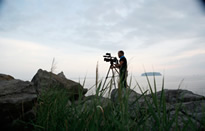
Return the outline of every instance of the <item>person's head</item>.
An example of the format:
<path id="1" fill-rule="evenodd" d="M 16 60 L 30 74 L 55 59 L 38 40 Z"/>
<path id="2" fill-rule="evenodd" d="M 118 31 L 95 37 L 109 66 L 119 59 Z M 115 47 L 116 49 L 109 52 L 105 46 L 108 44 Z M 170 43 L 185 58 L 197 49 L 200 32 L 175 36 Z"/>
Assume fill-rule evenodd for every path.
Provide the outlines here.
<path id="1" fill-rule="evenodd" d="M 124 51 L 120 50 L 119 52 L 118 50 L 118 57 L 121 58 L 119 57 L 124 56 Z"/>

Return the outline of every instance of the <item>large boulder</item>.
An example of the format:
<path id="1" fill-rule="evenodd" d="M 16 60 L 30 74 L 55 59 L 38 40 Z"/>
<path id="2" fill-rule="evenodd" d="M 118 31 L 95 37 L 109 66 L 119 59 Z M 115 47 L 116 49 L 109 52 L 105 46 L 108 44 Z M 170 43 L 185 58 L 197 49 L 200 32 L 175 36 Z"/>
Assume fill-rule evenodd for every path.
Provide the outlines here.
<path id="1" fill-rule="evenodd" d="M 13 79 L 14 78 L 7 75 L 3 75 L 5 79 L 1 79 L 0 82 L 0 125 L 1 123 L 0 129 L 8 129 L 13 128 L 12 125 L 13 125 L 15 120 L 26 118 L 29 116 L 33 117 L 34 114 L 31 113 L 35 102 L 37 99 L 37 95 L 36 90 L 32 83 L 25 81 Z"/>
<path id="2" fill-rule="evenodd" d="M 0 81 L 7 80 L 13 80 L 15 78 L 9 75 L 1 74 L 0 74 Z"/>
<path id="3" fill-rule="evenodd" d="M 205 123 L 205 100 L 202 100 L 198 101 L 194 101 L 186 102 L 182 104 L 181 111 L 185 114 L 192 117 L 193 118 L 202 123 L 204 121 Z"/>
<path id="4" fill-rule="evenodd" d="M 141 95 L 137 93 L 133 90 L 129 88 L 125 88 L 121 89 L 113 89 L 111 93 L 111 98 L 112 102 L 118 105 L 119 103 L 120 105 L 120 101 L 124 101 L 122 102 L 128 104 L 128 110 L 131 117 L 134 118 L 136 117 L 136 112 L 139 105 L 138 104 L 138 100 Z M 123 106 L 127 107 L 126 105 Z"/>
<path id="5" fill-rule="evenodd" d="M 133 90 L 129 88 L 125 88 L 120 90 L 118 89 L 113 89 L 111 93 L 111 100 L 115 103 L 119 101 L 119 97 L 120 95 L 122 99 L 123 98 L 127 97 L 129 105 L 130 104 L 131 104 L 135 102 L 140 95 L 140 94 L 137 93 Z"/>
<path id="6" fill-rule="evenodd" d="M 112 103 L 113 102 L 109 99 L 101 96 L 92 95 L 90 96 L 85 97 L 83 101 L 82 100 L 83 106 L 82 111 L 85 111 L 87 108 L 92 109 L 96 108 L 97 107 L 102 107 L 100 108 L 105 109 L 109 107 Z"/>
<path id="7" fill-rule="evenodd" d="M 80 84 L 75 82 L 71 80 L 68 80 L 62 72 L 57 75 L 51 72 L 48 72 L 44 70 L 40 69 L 39 69 L 35 76 L 33 77 L 32 81 L 37 88 L 38 93 L 41 93 L 42 91 L 42 90 L 55 87 L 60 88 L 66 88 L 68 91 L 70 97 L 73 98 L 77 99 L 80 95 L 85 95 L 87 93 L 87 89 L 84 89 Z"/>
<path id="8" fill-rule="evenodd" d="M 111 110 L 113 110 L 113 105 L 112 101 L 108 98 L 107 98 L 100 96 L 93 95 L 89 96 L 85 96 L 83 100 L 77 101 L 74 103 L 72 103 L 76 105 L 74 106 L 76 111 L 71 112 L 71 116 L 74 117 L 76 117 L 76 119 L 81 119 L 82 114 L 84 114 L 85 117 L 85 113 L 86 114 L 90 116 L 91 114 L 98 113 L 102 116 L 101 118 L 105 117 L 106 114 L 110 113 Z M 69 101 L 68 103 L 70 105 L 71 105 Z M 103 124 L 102 122 L 101 124 Z"/>
<path id="9" fill-rule="evenodd" d="M 195 94 L 192 92 L 187 90 L 177 89 L 172 90 L 168 89 L 164 89 L 164 93 L 166 101 L 166 102 L 171 103 L 186 102 L 194 101 L 205 100 L 205 97 L 197 94 Z M 161 90 L 160 92 L 157 92 L 157 95 L 159 99 L 161 95 Z"/>
<path id="10" fill-rule="evenodd" d="M 128 110 L 131 117 L 132 118 L 137 119 L 140 113 L 144 114 L 143 113 L 142 111 L 150 111 L 150 106 L 152 107 L 151 111 L 152 110 L 156 111 L 156 114 L 160 115 L 161 118 L 164 118 L 163 113 L 166 113 L 170 121 L 178 115 L 178 116 L 175 121 L 178 121 L 178 125 L 174 124 L 172 125 L 172 129 L 175 130 L 177 126 L 180 128 L 184 128 L 189 129 L 192 125 L 190 124 L 195 124 L 196 128 L 200 129 L 204 129 L 205 115 L 205 97 L 199 95 L 187 90 L 170 90 L 166 89 L 162 91 L 156 92 L 156 94 L 154 94 L 154 98 L 156 96 L 158 103 L 158 107 L 160 104 L 161 98 L 161 94 L 164 93 L 165 104 L 166 108 L 166 112 L 163 111 L 164 108 L 160 107 L 160 109 L 155 108 L 154 99 L 156 98 L 153 99 L 151 94 L 140 95 L 133 90 L 132 90 L 128 88 L 126 89 L 121 90 L 117 89 L 114 89 L 111 94 L 111 99 L 114 103 L 119 104 L 120 104 L 120 100 L 119 95 L 120 93 L 122 98 L 126 98 L 126 100 L 128 104 Z M 147 128 L 152 130 L 152 127 L 154 123 L 155 125 L 155 120 L 151 114 L 147 120 L 146 119 L 146 124 Z"/>

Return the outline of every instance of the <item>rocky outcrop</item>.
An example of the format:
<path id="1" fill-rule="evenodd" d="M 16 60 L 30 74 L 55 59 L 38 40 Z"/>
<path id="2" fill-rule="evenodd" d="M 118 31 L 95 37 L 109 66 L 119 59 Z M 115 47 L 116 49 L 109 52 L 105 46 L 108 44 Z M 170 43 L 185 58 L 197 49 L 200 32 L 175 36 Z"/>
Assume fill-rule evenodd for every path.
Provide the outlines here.
<path id="1" fill-rule="evenodd" d="M 195 101 L 204 100 L 205 98 L 204 96 L 198 95 L 193 93 L 193 92 L 186 90 L 179 89 L 177 90 L 172 90 L 164 89 L 164 93 L 166 100 L 166 102 L 171 103 L 186 102 Z M 157 94 L 158 100 L 161 96 L 161 91 L 157 92 Z M 152 96 L 150 95 L 149 95 L 150 97 Z"/>
<path id="2" fill-rule="evenodd" d="M 104 113 L 107 112 L 111 112 L 109 111 L 113 110 L 113 105 L 112 101 L 108 98 L 107 98 L 100 96 L 94 95 L 90 95 L 92 96 L 87 96 L 83 98 L 85 99 L 78 101 L 74 102 L 74 105 L 73 105 L 75 108 L 77 110 L 70 113 L 72 117 L 75 117 L 77 119 L 81 119 L 82 114 L 93 114 L 94 112 L 98 112 L 102 118 L 104 117 Z M 69 101 L 68 104 L 68 105 L 72 105 Z M 103 124 L 102 122 L 101 124 Z"/>
<path id="3" fill-rule="evenodd" d="M 121 99 L 122 101 L 126 100 L 128 101 L 123 103 L 127 103 L 129 108 L 128 109 L 129 113 L 132 118 L 135 118 L 136 117 L 136 113 L 138 104 L 138 99 L 141 95 L 137 93 L 133 90 L 128 88 L 124 88 L 121 90 L 117 89 L 113 89 L 111 93 L 111 98 L 112 102 L 114 102 L 116 104 L 120 104 Z M 122 97 L 119 97 L 120 96 Z"/>
<path id="4" fill-rule="evenodd" d="M 135 91 L 128 88 L 120 90 L 116 89 L 113 89 L 111 93 L 111 100 L 115 103 L 117 103 L 119 100 L 119 96 L 121 93 L 123 99 L 123 97 L 128 97 L 128 103 L 131 104 L 137 100 L 137 98 L 141 95 L 135 92 Z"/>
<path id="5" fill-rule="evenodd" d="M 9 75 L 1 74 L 0 74 L 0 81 L 7 80 L 13 80 L 15 78 Z"/>
<path id="6" fill-rule="evenodd" d="M 200 129 L 204 129 L 201 124 L 202 124 L 205 118 L 205 97 L 193 93 L 193 92 L 186 90 L 171 90 L 165 89 L 163 92 L 166 105 L 166 112 L 170 119 L 171 120 L 175 117 L 177 112 L 178 118 L 177 116 L 179 126 L 178 124 L 177 126 L 180 128 L 187 126 L 188 129 L 191 123 L 196 123 L 196 128 Z M 153 102 L 153 99 L 151 94 L 141 96 L 141 95 L 130 89 L 124 89 L 121 94 L 122 94 L 122 98 L 126 98 L 124 97 L 127 96 L 128 109 L 129 113 L 132 118 L 136 118 L 136 110 L 147 110 L 149 105 L 146 104 L 152 104 L 153 110 L 154 110 L 155 106 Z M 111 94 L 111 100 L 115 103 L 118 101 L 119 97 L 119 91 L 118 89 L 114 89 Z M 147 119 L 147 126 L 151 128 L 154 121 L 154 120 L 151 115 L 151 117 Z M 160 103 L 162 91 L 158 92 L 157 91 L 155 95 L 154 93 L 154 97 L 156 96 L 158 104 Z M 161 118 L 163 118 L 163 110 L 162 108 L 161 113 L 156 113 L 161 115 Z M 174 124 L 173 125 L 173 130 L 176 129 L 176 125 Z"/>
<path id="7" fill-rule="evenodd" d="M 0 129 L 7 129 L 11 128 L 14 123 L 14 121 L 22 118 L 23 119 L 27 117 L 32 117 L 32 109 L 37 98 L 37 95 L 36 90 L 32 83 L 27 81 L 25 82 L 26 81 L 17 80 L 10 76 L 6 75 L 4 75 L 0 81 L 0 122 L 1 124 Z"/>
<path id="8" fill-rule="evenodd" d="M 62 72 L 57 75 L 53 73 L 45 71 L 46 70 L 39 69 L 35 76 L 33 77 L 32 81 L 34 84 L 34 86 L 36 86 L 38 94 L 39 93 L 41 93 L 41 91 L 47 88 L 51 88 L 55 87 L 60 88 L 65 88 L 67 89 L 69 94 L 71 98 L 75 98 L 76 99 L 80 96 L 78 95 L 83 95 L 87 93 L 87 89 L 84 89 L 80 84 L 75 82 L 71 80 L 68 80 Z"/>
<path id="9" fill-rule="evenodd" d="M 196 101 L 184 102 L 182 106 L 181 107 L 181 111 L 182 113 L 192 117 L 194 119 L 200 122 L 204 120 L 202 119 L 205 119 L 205 100 L 198 100 L 200 101 Z"/>
<path id="10" fill-rule="evenodd" d="M 205 119 L 205 97 L 193 93 L 193 92 L 186 90 L 170 90 L 166 89 L 162 91 L 157 92 L 153 95 L 149 94 L 139 94 L 133 90 L 128 88 L 120 90 L 116 89 L 112 90 L 111 94 L 111 98 L 107 98 L 100 96 L 93 95 L 85 97 L 87 90 L 83 88 L 80 84 L 70 80 L 66 78 L 63 72 L 56 74 L 42 70 L 40 69 L 33 78 L 32 82 L 26 81 L 18 80 L 13 77 L 9 75 L 0 74 L 0 130 L 24 130 L 24 126 L 17 122 L 18 120 L 22 120 L 27 122 L 35 119 L 35 113 L 33 109 L 36 101 L 40 94 L 44 91 L 54 88 L 58 89 L 65 88 L 68 93 L 68 97 L 73 98 L 68 101 L 66 107 L 72 107 L 75 103 L 79 112 L 85 112 L 90 113 L 96 111 L 100 113 L 104 114 L 104 112 L 113 110 L 113 108 L 118 109 L 125 108 L 119 104 L 123 103 L 122 102 L 126 103 L 126 108 L 132 120 L 136 120 L 144 115 L 147 115 L 145 121 L 147 127 L 152 130 L 152 128 L 155 123 L 154 115 L 150 115 L 149 113 L 156 113 L 159 119 L 164 119 L 164 114 L 166 114 L 168 122 L 176 118 L 178 122 L 178 125 L 173 124 L 171 129 L 175 130 L 177 125 L 178 129 L 186 126 L 187 130 L 191 124 L 196 123 L 196 128 L 202 130 L 205 128 L 202 124 Z M 164 100 L 163 106 L 166 106 L 166 108 L 162 107 L 156 107 L 156 102 L 159 106 L 162 102 L 161 100 Z M 75 116 L 77 115 L 74 111 L 70 116 Z M 74 99 L 79 101 L 70 101 Z M 151 105 L 152 111 L 149 110 Z M 117 113 L 119 112 L 115 112 L 117 117 Z M 164 98 L 162 99 L 162 95 Z"/>
<path id="11" fill-rule="evenodd" d="M 88 89 L 84 89 L 80 84 L 70 80 L 68 80 L 62 72 L 57 75 L 40 69 L 34 77 L 33 76 L 32 82 L 26 81 L 18 80 L 13 77 L 9 75 L 0 74 L 0 130 L 24 130 L 24 125 L 20 125 L 22 124 L 17 121 L 27 121 L 34 120 L 35 118 L 35 113 L 33 110 L 33 108 L 38 97 L 41 92 L 45 89 L 49 89 L 54 87 L 59 88 L 63 88 L 67 89 L 69 97 L 77 99 L 81 94 L 82 99 L 87 90 Z"/>
<path id="12" fill-rule="evenodd" d="M 97 107 L 102 109 L 103 109 L 103 110 L 109 107 L 110 107 L 110 106 L 112 103 L 113 102 L 109 99 L 101 96 L 91 95 L 93 96 L 89 96 L 85 97 L 83 101 L 82 102 L 83 104 L 82 111 L 85 111 L 87 108 L 95 110 L 93 109 Z"/>

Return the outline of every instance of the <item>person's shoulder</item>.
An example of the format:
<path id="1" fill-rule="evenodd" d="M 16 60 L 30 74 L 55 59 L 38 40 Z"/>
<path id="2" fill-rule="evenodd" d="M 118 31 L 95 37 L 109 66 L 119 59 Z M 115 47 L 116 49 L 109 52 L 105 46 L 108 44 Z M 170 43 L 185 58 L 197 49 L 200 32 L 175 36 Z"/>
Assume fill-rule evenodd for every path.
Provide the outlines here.
<path id="1" fill-rule="evenodd" d="M 127 59 L 124 57 L 119 60 L 121 61 L 125 61 Z"/>

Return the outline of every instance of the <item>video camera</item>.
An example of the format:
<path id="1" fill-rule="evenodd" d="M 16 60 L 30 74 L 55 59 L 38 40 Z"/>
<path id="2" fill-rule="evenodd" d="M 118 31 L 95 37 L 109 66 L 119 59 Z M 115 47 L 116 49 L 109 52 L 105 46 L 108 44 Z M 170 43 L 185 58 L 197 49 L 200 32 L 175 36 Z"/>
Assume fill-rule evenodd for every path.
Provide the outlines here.
<path id="1" fill-rule="evenodd" d="M 107 54 L 102 57 L 104 57 L 104 61 L 109 62 L 110 62 L 110 63 L 112 67 L 114 63 L 117 64 L 118 64 L 118 60 L 117 57 L 113 57 L 112 58 L 111 53 L 105 53 Z"/>

